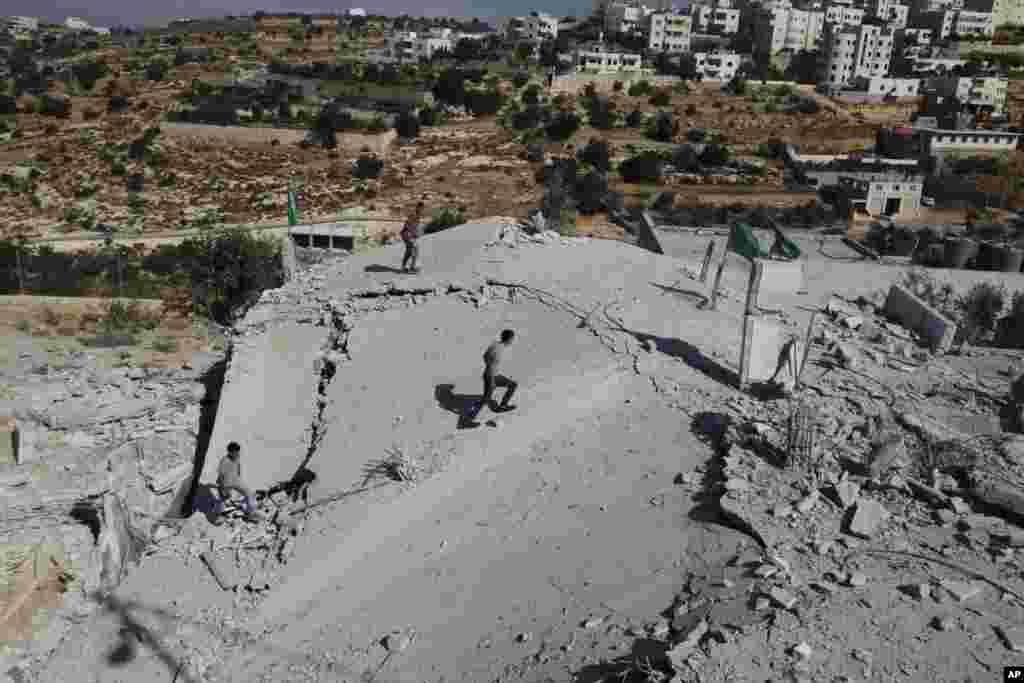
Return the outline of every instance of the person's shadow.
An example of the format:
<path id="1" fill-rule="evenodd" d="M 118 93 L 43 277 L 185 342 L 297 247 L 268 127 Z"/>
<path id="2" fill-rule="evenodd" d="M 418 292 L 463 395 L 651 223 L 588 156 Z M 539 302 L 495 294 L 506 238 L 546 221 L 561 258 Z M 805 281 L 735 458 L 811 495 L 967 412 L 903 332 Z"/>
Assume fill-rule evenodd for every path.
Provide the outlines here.
<path id="1" fill-rule="evenodd" d="M 381 264 L 372 264 L 364 267 L 364 272 L 369 273 L 379 273 L 406 274 L 408 273 L 400 268 Z"/>
<path id="2" fill-rule="evenodd" d="M 479 426 L 475 419 L 474 409 L 482 398 L 482 394 L 454 394 L 454 384 L 448 383 L 435 385 L 435 399 L 442 408 L 457 415 L 459 419 L 457 425 L 457 429 L 465 429 Z"/>

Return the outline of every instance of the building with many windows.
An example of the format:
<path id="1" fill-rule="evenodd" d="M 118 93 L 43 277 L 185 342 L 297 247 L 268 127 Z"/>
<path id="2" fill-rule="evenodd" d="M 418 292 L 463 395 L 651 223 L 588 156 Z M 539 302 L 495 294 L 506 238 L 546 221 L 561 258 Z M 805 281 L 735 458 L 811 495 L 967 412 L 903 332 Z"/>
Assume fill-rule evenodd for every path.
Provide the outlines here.
<path id="1" fill-rule="evenodd" d="M 532 12 L 530 15 L 511 19 L 508 24 L 506 31 L 509 38 L 516 40 L 524 40 L 536 42 L 541 42 L 546 39 L 552 39 L 557 38 L 559 22 L 558 18 L 542 12 Z"/>
<path id="2" fill-rule="evenodd" d="M 996 114 L 1004 113 L 1006 109 L 1008 86 L 1008 81 L 1005 77 L 997 76 L 980 76 L 976 77 L 962 76 L 931 77 L 927 82 L 928 89 L 935 94 L 942 96 L 955 96 L 960 102 L 970 105 L 975 108 L 984 108 Z"/>
<path id="3" fill-rule="evenodd" d="M 856 7 L 848 3 L 832 2 L 825 7 L 825 22 L 831 24 L 838 24 L 850 26 L 857 26 L 861 24 L 865 17 L 865 11 L 860 7 Z"/>
<path id="4" fill-rule="evenodd" d="M 876 19 L 868 19 L 860 26 L 827 25 L 823 34 L 820 56 L 819 84 L 827 89 L 837 89 L 844 88 L 858 76 L 868 78 L 888 76 L 893 47 L 894 37 L 893 29 Z"/>
<path id="5" fill-rule="evenodd" d="M 960 10 L 956 12 L 956 16 L 954 21 L 953 32 L 960 36 L 980 34 L 987 36 L 992 36 L 994 32 L 993 17 L 992 12 L 980 12 L 964 10 Z"/>
<path id="6" fill-rule="evenodd" d="M 598 45 L 589 48 L 576 50 L 574 54 L 574 64 L 577 72 L 588 73 L 635 73 L 643 70 L 643 64 L 641 54 L 609 51 Z"/>
<path id="7" fill-rule="evenodd" d="M 734 52 L 699 52 L 693 54 L 698 74 L 705 80 L 716 80 L 724 82 L 732 81 L 738 72 L 741 64 L 741 56 Z"/>
<path id="8" fill-rule="evenodd" d="M 691 44 L 692 22 L 692 17 L 688 15 L 664 12 L 656 12 L 649 15 L 647 22 L 648 48 L 653 51 L 673 53 L 689 52 Z"/>
<path id="9" fill-rule="evenodd" d="M 604 17 L 604 26 L 606 31 L 610 33 L 631 33 L 640 29 L 644 25 L 647 14 L 646 8 L 631 0 L 616 0 L 607 6 Z"/>
<path id="10" fill-rule="evenodd" d="M 711 2 L 692 6 L 691 11 L 697 31 L 704 34 L 727 35 L 738 33 L 739 29 L 741 16 L 741 10 L 732 6 L 731 0 L 714 0 Z"/>
<path id="11" fill-rule="evenodd" d="M 777 2 L 770 7 L 763 7 L 755 13 L 753 19 L 755 48 L 757 52 L 773 54 L 786 50 L 794 52 L 817 49 L 825 23 L 825 16 L 823 12 L 797 9 L 786 3 Z"/>

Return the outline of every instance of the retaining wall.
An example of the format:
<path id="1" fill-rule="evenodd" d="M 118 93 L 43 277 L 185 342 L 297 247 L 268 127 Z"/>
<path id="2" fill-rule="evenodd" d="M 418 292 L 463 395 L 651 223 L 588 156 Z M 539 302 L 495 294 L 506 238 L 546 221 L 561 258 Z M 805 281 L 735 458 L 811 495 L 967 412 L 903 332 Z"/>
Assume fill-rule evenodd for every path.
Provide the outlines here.
<path id="1" fill-rule="evenodd" d="M 298 144 L 306 137 L 307 131 L 303 129 L 293 129 L 262 127 L 224 126 L 175 122 L 162 122 L 160 127 L 163 133 L 185 137 L 192 137 L 238 145 L 257 143 L 269 143 L 276 139 L 282 144 Z M 380 156 L 385 156 L 393 142 L 398 138 L 395 130 L 389 130 L 378 134 L 342 132 L 336 134 L 339 151 L 357 153 L 366 148 Z"/>

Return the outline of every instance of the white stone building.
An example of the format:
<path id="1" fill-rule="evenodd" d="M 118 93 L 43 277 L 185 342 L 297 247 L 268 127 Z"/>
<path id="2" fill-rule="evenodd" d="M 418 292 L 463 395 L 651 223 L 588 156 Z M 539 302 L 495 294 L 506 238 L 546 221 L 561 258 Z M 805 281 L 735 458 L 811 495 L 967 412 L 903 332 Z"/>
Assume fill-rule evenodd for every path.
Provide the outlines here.
<path id="1" fill-rule="evenodd" d="M 690 52 L 692 28 L 692 16 L 665 12 L 656 12 L 648 15 L 647 22 L 648 48 L 653 51 L 670 53 Z"/>
<path id="2" fill-rule="evenodd" d="M 821 54 L 821 69 L 819 73 L 819 85 L 829 89 L 845 88 L 857 76 L 868 78 L 887 76 L 893 51 L 894 36 L 892 27 L 881 25 L 876 21 L 856 27 L 837 25 L 827 25 L 823 34 Z"/>
<path id="3" fill-rule="evenodd" d="M 849 26 L 859 26 L 863 21 L 865 17 L 865 12 L 863 8 L 846 3 L 833 2 L 826 6 L 825 11 L 825 22 L 831 24 L 837 24 Z"/>
<path id="4" fill-rule="evenodd" d="M 606 31 L 610 33 L 631 33 L 641 28 L 648 13 L 645 8 L 632 0 L 616 0 L 607 6 L 604 17 L 604 26 Z"/>
<path id="5" fill-rule="evenodd" d="M 91 25 L 84 20 L 76 17 L 69 17 L 64 20 L 64 27 L 69 30 L 76 31 L 84 31 L 91 30 Z"/>
<path id="6" fill-rule="evenodd" d="M 559 22 L 557 18 L 542 12 L 532 12 L 529 16 L 516 17 L 508 22 L 507 33 L 510 38 L 520 40 L 525 40 L 539 43 L 546 39 L 553 39 L 557 37 Z"/>
<path id="7" fill-rule="evenodd" d="M 960 36 L 981 34 L 987 36 L 992 36 L 994 32 L 993 17 L 992 12 L 979 12 L 963 10 L 958 10 L 956 14 L 953 27 L 953 32 Z"/>
<path id="8" fill-rule="evenodd" d="M 34 17 L 22 16 L 13 16 L 0 19 L 0 25 L 7 29 L 13 33 L 29 33 L 37 31 L 39 27 L 39 19 Z"/>
<path id="9" fill-rule="evenodd" d="M 634 73 L 643 71 L 643 64 L 641 55 L 633 53 L 617 52 L 608 51 L 600 47 L 577 50 L 574 54 L 574 64 L 577 72 L 586 73 Z"/>
<path id="10" fill-rule="evenodd" d="M 931 154 L 937 154 L 963 152 L 982 152 L 991 153 L 1010 152 L 1017 149 L 1019 140 L 1021 134 L 1003 131 L 985 130 L 956 130 L 925 128 L 914 127 L 926 137 L 927 147 Z"/>
<path id="11" fill-rule="evenodd" d="M 741 10 L 732 6 L 731 0 L 712 0 L 711 2 L 691 6 L 691 13 L 699 33 L 707 34 L 728 35 L 737 33 L 739 29 L 741 16 Z"/>
<path id="12" fill-rule="evenodd" d="M 881 76 L 868 78 L 860 77 L 854 79 L 853 90 L 861 91 L 871 96 L 888 96 L 900 98 L 919 96 L 921 84 L 921 78 L 896 78 Z"/>
<path id="13" fill-rule="evenodd" d="M 955 96 L 962 102 L 976 106 L 990 107 L 995 114 L 1005 113 L 1008 93 L 1008 79 L 1000 76 L 990 76 L 968 77 L 944 76 L 927 79 L 927 86 L 937 94 L 947 96 Z"/>
<path id="14" fill-rule="evenodd" d="M 754 40 L 758 52 L 767 52 L 773 54 L 786 50 L 797 52 L 805 50 L 812 51 L 818 48 L 825 21 L 825 12 L 797 9 L 782 3 L 776 3 L 770 8 L 763 8 L 754 15 Z"/>
<path id="15" fill-rule="evenodd" d="M 696 70 L 703 80 L 715 80 L 726 82 L 733 80 L 738 72 L 741 64 L 741 56 L 734 52 L 700 52 L 693 54 L 696 64 Z"/>

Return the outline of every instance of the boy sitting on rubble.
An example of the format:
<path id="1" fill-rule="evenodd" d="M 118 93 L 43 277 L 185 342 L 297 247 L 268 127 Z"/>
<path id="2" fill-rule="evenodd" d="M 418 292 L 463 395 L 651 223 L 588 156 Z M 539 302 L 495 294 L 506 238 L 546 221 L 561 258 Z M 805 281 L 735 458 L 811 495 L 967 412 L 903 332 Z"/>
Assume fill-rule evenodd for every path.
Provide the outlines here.
<path id="1" fill-rule="evenodd" d="M 227 453 L 221 460 L 218 468 L 217 485 L 220 496 L 218 515 L 222 514 L 227 503 L 230 499 L 233 491 L 242 494 L 242 508 L 247 521 L 258 521 L 262 518 L 256 508 L 255 494 L 245 485 L 241 476 L 240 461 L 241 446 L 236 442 L 230 442 L 227 447 Z"/>

